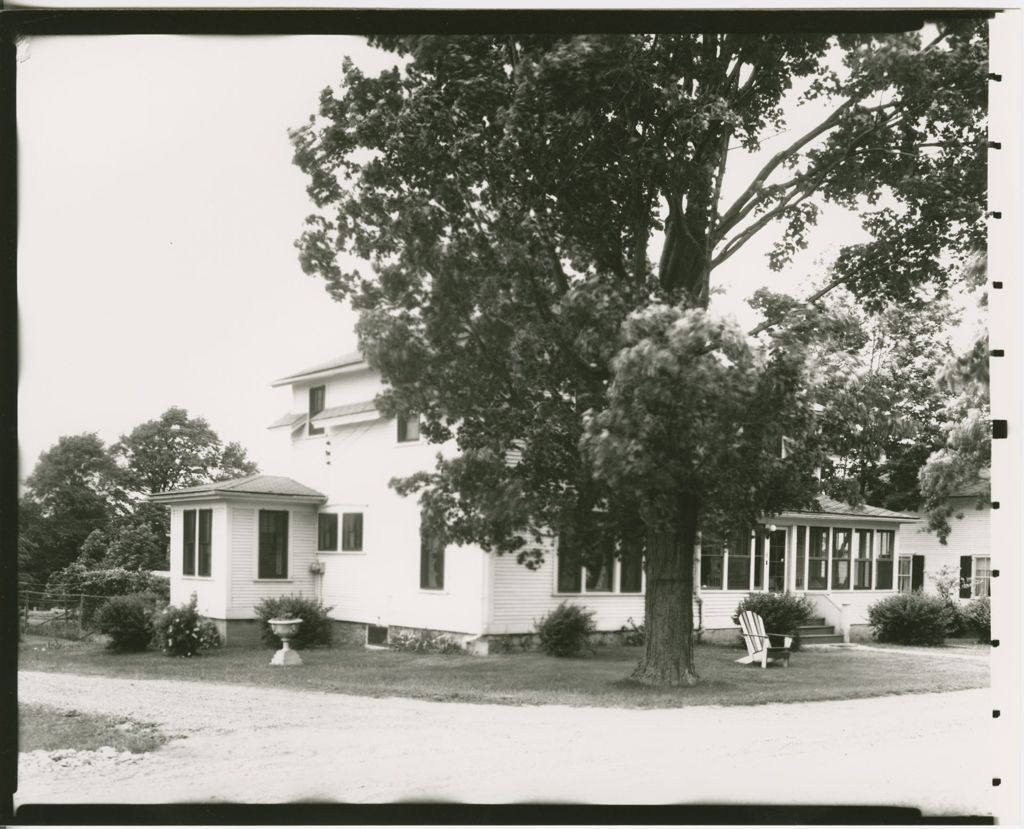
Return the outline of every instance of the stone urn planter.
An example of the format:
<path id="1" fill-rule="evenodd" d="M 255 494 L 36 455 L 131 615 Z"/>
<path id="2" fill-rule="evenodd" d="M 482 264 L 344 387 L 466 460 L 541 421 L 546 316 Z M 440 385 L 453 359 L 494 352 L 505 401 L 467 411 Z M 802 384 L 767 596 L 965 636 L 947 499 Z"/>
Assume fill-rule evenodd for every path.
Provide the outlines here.
<path id="1" fill-rule="evenodd" d="M 274 655 L 271 660 L 270 665 L 291 666 L 303 664 L 298 652 L 291 649 L 290 641 L 297 633 L 303 620 L 293 618 L 289 619 L 270 619 L 268 622 L 274 634 L 282 640 L 282 647 Z"/>

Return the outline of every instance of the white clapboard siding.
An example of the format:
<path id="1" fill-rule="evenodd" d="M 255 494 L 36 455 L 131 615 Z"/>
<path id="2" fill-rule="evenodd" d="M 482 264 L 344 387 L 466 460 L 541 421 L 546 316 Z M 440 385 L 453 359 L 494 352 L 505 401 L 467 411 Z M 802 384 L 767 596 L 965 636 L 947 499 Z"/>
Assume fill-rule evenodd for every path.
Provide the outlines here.
<path id="1" fill-rule="evenodd" d="M 991 542 L 991 511 L 987 503 L 979 510 L 976 496 L 951 499 L 956 512 L 948 518 L 951 529 L 946 545 L 941 544 L 935 533 L 927 531 L 927 522 L 923 518 L 913 523 L 901 526 L 899 534 L 899 549 L 901 555 L 925 555 L 925 578 L 924 589 L 928 592 L 934 592 L 934 576 L 944 565 L 959 569 L 960 556 L 988 556 L 993 548 Z M 999 567 L 997 555 L 992 562 L 992 567 Z"/>
<path id="2" fill-rule="evenodd" d="M 600 631 L 616 631 L 627 625 L 630 617 L 638 624 L 644 619 L 644 598 L 642 594 L 593 593 L 589 594 L 561 595 L 555 593 L 554 565 L 555 561 L 553 550 L 547 549 L 544 563 L 538 570 L 531 570 L 517 563 L 514 555 L 492 556 L 491 567 L 491 597 L 487 632 L 493 634 L 533 633 L 536 629 L 534 623 L 564 601 L 593 610 L 596 628 Z"/>
<path id="3" fill-rule="evenodd" d="M 288 579 L 283 581 L 257 580 L 258 547 L 257 514 L 259 509 L 284 509 L 279 503 L 248 505 L 232 504 L 230 508 L 232 590 L 227 618 L 251 618 L 253 609 L 261 599 L 295 594 L 313 597 L 313 577 L 308 569 L 313 560 L 316 542 L 316 515 L 314 506 L 300 505 L 289 507 Z"/>

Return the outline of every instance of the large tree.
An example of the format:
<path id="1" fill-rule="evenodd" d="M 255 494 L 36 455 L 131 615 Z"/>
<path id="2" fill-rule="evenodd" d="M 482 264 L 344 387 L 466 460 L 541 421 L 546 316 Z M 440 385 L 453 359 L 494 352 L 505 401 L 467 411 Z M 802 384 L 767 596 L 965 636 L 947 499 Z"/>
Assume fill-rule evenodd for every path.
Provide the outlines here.
<path id="1" fill-rule="evenodd" d="M 61 437 L 56 444 L 41 454 L 32 472 L 25 481 L 25 491 L 19 504 L 19 560 L 23 575 L 33 582 L 44 583 L 49 573 L 66 565 L 77 557 L 80 546 L 93 530 L 105 528 L 124 498 L 119 485 L 120 475 L 103 442 L 94 432 Z"/>
<path id="2" fill-rule="evenodd" d="M 567 555 L 592 556 L 608 538 L 629 541 L 645 534 L 648 606 L 679 603 L 678 578 L 692 569 L 693 540 L 702 519 L 745 496 L 743 514 L 787 504 L 756 501 L 768 492 L 733 470 L 729 501 L 711 480 L 682 470 L 666 471 L 663 491 L 623 484 L 621 467 L 599 461 L 584 426 L 614 417 L 623 435 L 644 433 L 642 418 L 703 418 L 700 407 L 627 402 L 621 395 L 644 395 L 643 384 L 629 381 L 620 349 L 672 341 L 671 326 L 711 301 L 713 271 L 771 225 L 783 228 L 769 264 L 778 270 L 807 240 L 824 201 L 862 210 L 870 241 L 841 251 L 834 276 L 870 307 L 912 299 L 921 284 L 945 291 L 957 261 L 984 239 L 986 42 L 984 22 L 943 21 L 925 31 L 883 35 L 804 36 L 715 34 L 378 37 L 371 42 L 400 56 L 402 65 L 369 78 L 346 59 L 340 91 L 323 90 L 318 115 L 292 134 L 296 162 L 310 178 L 309 193 L 317 207 L 298 245 L 303 269 L 324 278 L 331 294 L 358 309 L 363 350 L 391 386 L 379 399 L 386 412 L 421 411 L 430 441 L 456 440 L 461 453 L 398 487 L 422 490 L 426 509 L 443 519 L 449 535 L 534 563 L 543 552 L 540 527 L 559 535 Z M 636 675 L 647 682 L 694 682 L 689 601 L 682 608 L 647 616 L 648 649 Z M 658 347 L 664 377 L 700 378 L 701 349 Z M 762 142 L 786 130 L 796 88 L 817 120 L 762 150 Z M 754 387 L 712 406 L 719 426 L 736 400 L 748 398 L 766 377 L 740 361 L 735 378 Z M 673 459 L 706 452 L 710 433 L 696 426 L 679 431 L 694 443 L 673 445 Z M 757 468 L 773 469 L 771 443 L 742 436 L 736 452 L 759 457 Z M 810 406 L 794 378 L 776 400 L 776 413 Z M 662 306 L 676 310 L 644 319 L 664 331 L 624 329 L 629 315 Z M 793 451 L 814 455 L 813 430 L 800 430 Z M 373 273 L 346 268 L 341 253 L 370 261 Z M 790 507 L 809 502 L 809 487 L 787 491 Z M 754 153 L 756 171 L 737 185 L 738 174 Z M 702 391 L 679 385 L 674 394 L 701 396 Z M 705 334 L 715 328 L 686 317 Z"/>

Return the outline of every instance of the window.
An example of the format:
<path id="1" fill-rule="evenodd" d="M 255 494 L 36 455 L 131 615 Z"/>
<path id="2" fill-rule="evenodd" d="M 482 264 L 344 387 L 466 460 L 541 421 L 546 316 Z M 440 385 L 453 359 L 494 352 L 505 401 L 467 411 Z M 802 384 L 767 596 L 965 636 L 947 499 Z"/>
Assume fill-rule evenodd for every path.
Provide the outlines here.
<path id="1" fill-rule="evenodd" d="M 807 585 L 808 590 L 827 590 L 828 543 L 829 529 L 825 527 L 811 527 L 809 534 L 808 574 Z"/>
<path id="2" fill-rule="evenodd" d="M 317 386 L 309 388 L 309 411 L 308 434 L 313 435 L 323 434 L 325 430 L 321 427 L 315 427 L 313 423 L 313 418 L 325 409 L 325 386 Z"/>
<path id="3" fill-rule="evenodd" d="M 893 562 L 895 538 L 895 531 L 878 531 L 879 544 L 876 565 L 876 589 L 883 590 L 891 590 L 893 586 Z"/>
<path id="4" fill-rule="evenodd" d="M 426 590 L 444 590 L 445 540 L 437 533 L 421 525 L 420 574 L 420 588 Z"/>
<path id="5" fill-rule="evenodd" d="M 754 546 L 753 577 L 753 589 L 760 590 L 763 584 L 764 556 L 764 551 L 766 536 L 766 532 L 760 529 L 754 532 L 755 540 Z"/>
<path id="6" fill-rule="evenodd" d="M 196 510 L 184 510 L 183 517 L 183 575 L 195 575 L 196 571 Z"/>
<path id="7" fill-rule="evenodd" d="M 854 589 L 872 589 L 872 568 L 873 530 L 856 530 L 856 558 L 854 564 Z"/>
<path id="8" fill-rule="evenodd" d="M 900 556 L 898 561 L 897 584 L 897 591 L 904 594 L 912 591 L 912 560 L 911 556 Z"/>
<path id="9" fill-rule="evenodd" d="M 960 556 L 960 586 L 959 597 L 964 599 L 990 597 L 991 581 L 990 556 L 968 556 Z"/>
<path id="10" fill-rule="evenodd" d="M 212 552 L 212 510 L 204 509 L 198 511 L 198 575 L 206 577 L 211 576 Z"/>
<path id="11" fill-rule="evenodd" d="M 724 585 L 724 549 L 721 542 L 709 539 L 710 540 L 702 540 L 701 547 L 700 582 L 701 589 L 722 589 Z"/>
<path id="12" fill-rule="evenodd" d="M 333 513 L 320 513 L 318 516 L 318 551 L 336 551 L 338 548 L 338 515 Z"/>
<path id="13" fill-rule="evenodd" d="M 767 590 L 774 592 L 783 592 L 785 588 L 785 561 L 787 530 L 781 529 L 770 532 L 769 537 Z"/>
<path id="14" fill-rule="evenodd" d="M 728 590 L 750 590 L 750 539 L 746 531 L 738 534 L 733 544 L 727 551 L 727 571 L 726 578 Z"/>
<path id="15" fill-rule="evenodd" d="M 643 588 L 643 547 L 642 543 L 629 544 L 624 550 L 622 550 L 620 562 L 620 593 L 641 593 Z"/>
<path id="16" fill-rule="evenodd" d="M 397 428 L 398 432 L 397 437 L 398 442 L 411 442 L 418 441 L 420 436 L 420 429 L 419 416 L 414 414 L 403 416 L 399 416 L 397 423 Z"/>
<path id="17" fill-rule="evenodd" d="M 608 549 L 599 563 L 586 567 L 570 553 L 566 543 L 559 539 L 556 561 L 556 593 L 616 593 L 616 568 L 618 572 L 618 593 L 643 593 L 643 543 L 638 541 L 626 547 Z"/>
<path id="18" fill-rule="evenodd" d="M 258 579 L 286 579 L 288 575 L 288 511 L 259 510 Z"/>
<path id="19" fill-rule="evenodd" d="M 183 511 L 183 575 L 210 577 L 212 569 L 212 510 L 208 509 L 198 510 L 192 509 Z M 198 552 L 198 571 L 197 568 L 197 550 Z"/>
<path id="20" fill-rule="evenodd" d="M 363 547 L 363 513 L 344 513 L 342 524 L 342 551 L 362 551 Z"/>
<path id="21" fill-rule="evenodd" d="M 579 561 L 574 561 L 565 544 L 559 541 L 559 553 L 557 557 L 557 593 L 577 593 L 582 591 L 582 567 Z"/>
<path id="22" fill-rule="evenodd" d="M 990 592 L 991 580 L 991 572 L 990 557 L 986 556 L 978 556 L 973 559 L 972 590 L 972 598 L 990 597 Z"/>
<path id="23" fill-rule="evenodd" d="M 795 589 L 802 590 L 804 587 L 804 575 L 806 556 L 806 534 L 807 528 L 804 526 L 797 526 L 796 553 Z"/>
<path id="24" fill-rule="evenodd" d="M 832 575 L 831 590 L 850 590 L 850 576 L 852 529 L 833 529 Z"/>

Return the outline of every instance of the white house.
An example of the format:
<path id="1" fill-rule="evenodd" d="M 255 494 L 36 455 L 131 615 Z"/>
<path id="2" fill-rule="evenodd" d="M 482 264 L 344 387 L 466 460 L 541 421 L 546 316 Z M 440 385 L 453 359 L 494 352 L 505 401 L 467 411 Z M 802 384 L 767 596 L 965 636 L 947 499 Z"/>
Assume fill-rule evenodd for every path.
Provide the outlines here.
<path id="1" fill-rule="evenodd" d="M 934 592 L 936 576 L 942 568 L 947 567 L 958 571 L 961 583 L 959 598 L 964 601 L 990 595 L 991 571 L 991 503 L 987 497 L 989 486 L 988 480 L 980 480 L 956 491 L 950 501 L 954 511 L 949 519 L 950 531 L 946 544 L 941 543 L 935 533 L 928 531 L 926 518 L 921 518 L 900 528 L 901 556 L 899 562 L 900 586 L 908 582 L 911 573 L 922 572 L 921 584 L 914 582 L 912 588 L 920 586 L 927 592 Z"/>
<path id="2" fill-rule="evenodd" d="M 433 467 L 435 453 L 454 449 L 428 444 L 420 437 L 418 417 L 384 418 L 372 404 L 382 380 L 356 352 L 279 379 L 273 385 L 292 389 L 291 410 L 272 424 L 291 445 L 290 478 L 262 475 L 153 495 L 171 509 L 171 601 L 178 604 L 195 591 L 201 612 L 217 621 L 228 643 L 256 640 L 253 608 L 263 597 L 297 594 L 321 598 L 347 639 L 380 644 L 398 629 L 440 631 L 482 653 L 495 644 L 507 645 L 534 633 L 534 621 L 566 600 L 593 609 L 598 631 L 615 632 L 644 616 L 644 575 L 639 560 L 611 560 L 597 572 L 560 562 L 551 538 L 542 567 L 530 571 L 510 557 L 491 555 L 475 546 L 446 548 L 421 531 L 417 499 L 400 497 L 388 486 L 390 479 Z M 793 591 L 809 595 L 825 625 L 836 627 L 845 638 L 863 632 L 868 604 L 904 586 L 903 550 L 908 535 L 900 528 L 917 518 L 869 506 L 856 508 L 822 497 L 819 511 L 791 511 L 770 519 L 734 551 L 705 540 L 696 557 L 694 618 L 705 637 L 734 639 L 737 628 L 730 619 L 741 599 L 752 591 Z"/>

